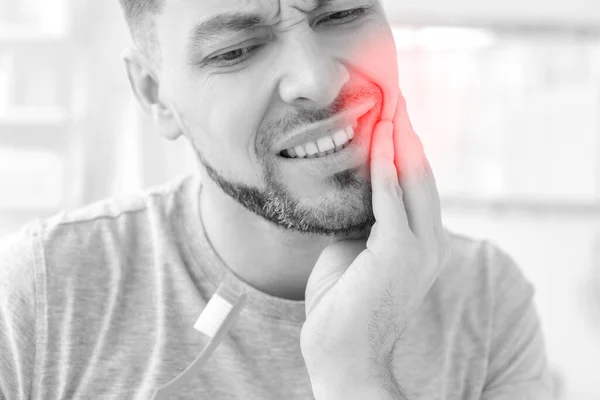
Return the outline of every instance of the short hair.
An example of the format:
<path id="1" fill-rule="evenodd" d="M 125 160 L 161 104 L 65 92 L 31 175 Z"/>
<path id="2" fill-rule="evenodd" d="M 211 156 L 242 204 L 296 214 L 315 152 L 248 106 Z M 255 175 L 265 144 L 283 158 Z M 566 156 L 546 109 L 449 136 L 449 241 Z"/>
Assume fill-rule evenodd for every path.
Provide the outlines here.
<path id="1" fill-rule="evenodd" d="M 119 0 L 125 16 L 130 31 L 135 43 L 150 54 L 154 54 L 158 47 L 155 29 L 154 17 L 161 12 L 165 0 Z"/>

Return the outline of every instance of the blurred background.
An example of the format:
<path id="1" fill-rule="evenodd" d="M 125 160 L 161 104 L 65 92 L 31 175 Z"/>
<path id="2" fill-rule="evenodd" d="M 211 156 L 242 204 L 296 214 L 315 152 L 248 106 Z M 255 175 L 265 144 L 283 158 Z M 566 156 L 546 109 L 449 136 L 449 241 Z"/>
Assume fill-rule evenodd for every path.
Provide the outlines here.
<path id="1" fill-rule="evenodd" d="M 422 138 L 436 176 L 443 203 L 444 223 L 452 230 L 480 238 L 488 238 L 509 252 L 535 287 L 538 308 L 555 377 L 555 399 L 600 400 L 600 0 L 390 0 L 384 3 L 396 38 L 400 63 L 400 79 L 414 126 Z M 75 0 L 0 0 L 0 195 L 0 238 L 33 218 L 42 218 L 114 195 L 136 192 L 192 171 L 197 167 L 184 141 L 170 142 L 160 139 L 149 119 L 142 114 L 131 94 L 120 55 L 131 43 L 117 0 L 105 1 Z"/>

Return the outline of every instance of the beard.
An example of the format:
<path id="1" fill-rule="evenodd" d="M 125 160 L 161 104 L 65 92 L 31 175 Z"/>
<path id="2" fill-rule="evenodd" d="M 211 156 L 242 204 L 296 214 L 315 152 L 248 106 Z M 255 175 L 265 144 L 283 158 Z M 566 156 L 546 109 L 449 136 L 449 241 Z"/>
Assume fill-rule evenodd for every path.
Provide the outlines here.
<path id="1" fill-rule="evenodd" d="M 281 229 L 316 235 L 320 235 L 329 237 L 340 236 L 366 237 L 371 228 L 376 223 L 372 207 L 372 191 L 370 183 L 359 178 L 357 170 L 348 170 L 337 173 L 327 179 L 327 185 L 334 194 L 328 200 L 322 199 L 313 206 L 302 205 L 297 197 L 283 184 L 276 179 L 277 175 L 273 166 L 263 162 L 264 188 L 253 187 L 228 179 L 209 163 L 192 142 L 197 158 L 211 180 L 215 182 L 222 191 L 248 210 Z"/>
<path id="2" fill-rule="evenodd" d="M 272 137 L 272 130 L 286 131 L 292 127 L 329 118 L 346 107 L 346 102 L 358 99 L 378 99 L 376 115 L 379 115 L 382 95 L 375 86 L 365 86 L 350 90 L 345 88 L 329 110 L 297 110 L 292 117 L 276 122 L 263 130 L 256 145 L 256 153 L 262 169 L 263 187 L 253 187 L 229 178 L 218 171 L 200 151 L 201 147 L 195 145 L 192 134 L 183 115 L 174 107 L 184 135 L 190 143 L 198 161 L 204 169 L 209 177 L 220 189 L 243 207 L 279 228 L 309 234 L 326 236 L 367 237 L 372 227 L 376 222 L 372 206 L 372 190 L 370 182 L 361 176 L 359 168 L 346 170 L 327 177 L 324 187 L 328 190 L 311 205 L 301 204 L 299 197 L 293 193 L 278 174 L 277 167 L 267 155 L 264 149 L 269 148 L 267 138 Z"/>

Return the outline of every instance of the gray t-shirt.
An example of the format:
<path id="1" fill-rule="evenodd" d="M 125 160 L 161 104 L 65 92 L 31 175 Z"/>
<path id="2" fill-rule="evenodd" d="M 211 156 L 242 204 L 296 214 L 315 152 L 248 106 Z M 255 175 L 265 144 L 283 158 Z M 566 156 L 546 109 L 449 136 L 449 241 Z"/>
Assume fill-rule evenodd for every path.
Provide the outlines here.
<path id="1" fill-rule="evenodd" d="M 198 213 L 198 194 L 202 187 L 198 176 L 187 176 L 135 196 L 110 199 L 42 221 L 35 221 L 0 242 L 0 399 L 150 399 L 155 389 L 173 379 L 193 361 L 209 340 L 192 326 L 221 281 L 248 292 L 249 302 L 228 334 L 199 374 L 174 399 L 313 399 L 310 381 L 301 353 L 298 339 L 305 316 L 304 302 L 277 298 L 256 290 L 230 272 L 209 244 Z M 533 303 L 534 290 L 510 257 L 489 243 L 451 234 L 452 255 L 394 352 L 394 362 L 397 380 L 412 400 L 455 399 L 536 399 L 551 399 L 551 383 L 538 316 Z"/>

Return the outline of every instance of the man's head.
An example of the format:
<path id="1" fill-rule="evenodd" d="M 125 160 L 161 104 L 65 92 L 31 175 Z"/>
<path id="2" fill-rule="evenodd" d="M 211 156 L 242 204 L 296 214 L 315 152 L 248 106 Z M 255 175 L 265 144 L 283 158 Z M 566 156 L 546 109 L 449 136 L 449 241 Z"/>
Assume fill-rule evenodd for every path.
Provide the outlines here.
<path id="1" fill-rule="evenodd" d="M 156 35 L 154 24 L 155 18 L 161 11 L 164 0 L 120 0 L 121 6 L 124 12 L 126 20 L 133 38 L 136 44 L 147 53 L 157 50 Z"/>
<path id="2" fill-rule="evenodd" d="M 282 228 L 322 235 L 339 235 L 360 232 L 373 224 L 369 170 L 370 139 L 374 125 L 383 114 L 389 118 L 398 84 L 395 46 L 383 9 L 377 0 L 120 0 L 140 50 L 130 50 L 125 58 L 132 87 L 143 108 L 154 117 L 162 135 L 169 139 L 185 136 L 192 145 L 205 172 L 225 192 L 251 211 Z M 292 158 L 283 150 L 300 145 L 300 153 L 326 149 L 326 136 L 333 137 L 333 145 L 344 142 L 339 130 L 353 125 L 354 137 L 346 149 L 323 157 Z M 155 51 L 145 51 L 151 42 Z M 159 51 L 160 63 L 152 56 Z"/>

